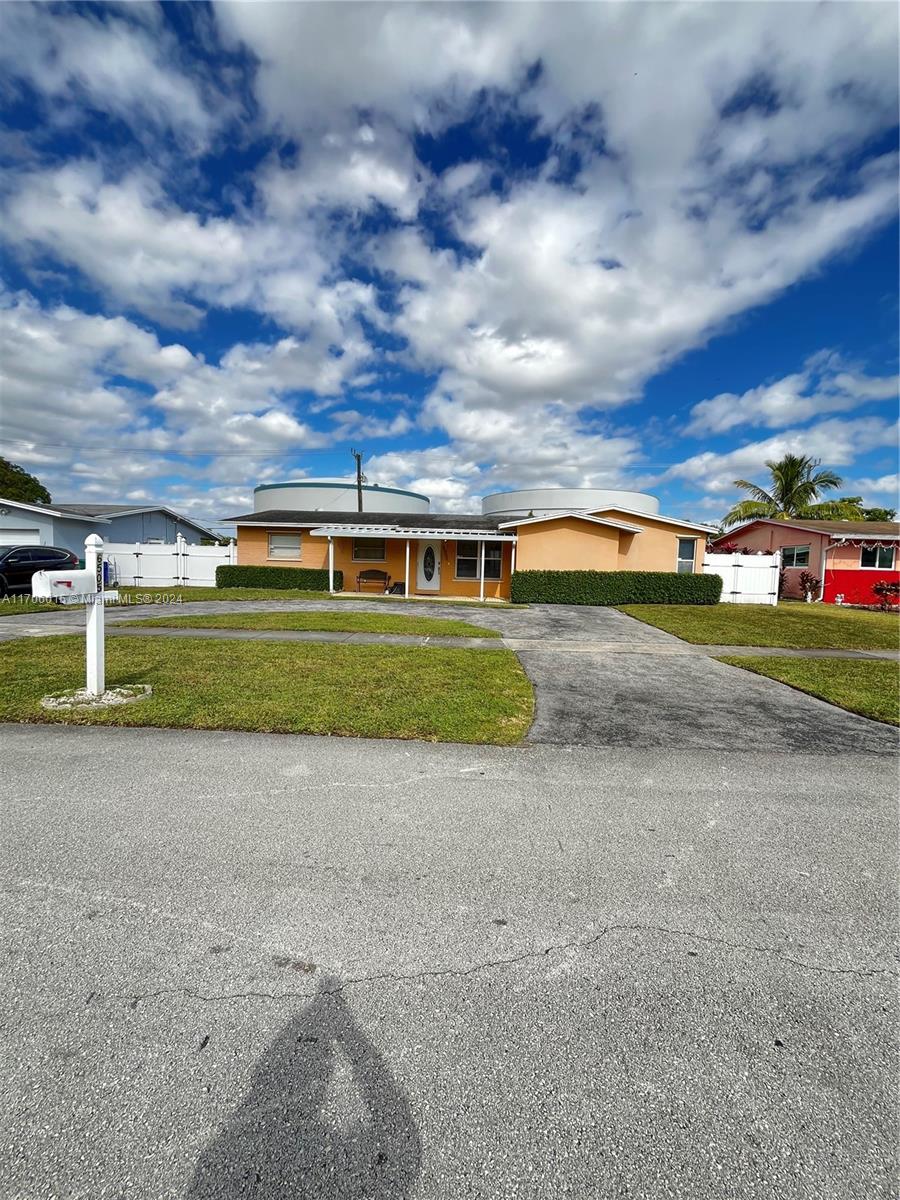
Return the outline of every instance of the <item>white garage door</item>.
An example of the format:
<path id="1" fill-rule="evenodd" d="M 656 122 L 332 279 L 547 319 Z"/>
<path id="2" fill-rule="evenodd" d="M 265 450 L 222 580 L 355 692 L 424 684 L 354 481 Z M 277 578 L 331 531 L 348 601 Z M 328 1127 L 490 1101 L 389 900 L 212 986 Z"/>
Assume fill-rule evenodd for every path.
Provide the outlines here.
<path id="1" fill-rule="evenodd" d="M 41 540 L 39 530 L 35 528 L 0 528 L 0 546 L 21 545 L 40 545 Z"/>

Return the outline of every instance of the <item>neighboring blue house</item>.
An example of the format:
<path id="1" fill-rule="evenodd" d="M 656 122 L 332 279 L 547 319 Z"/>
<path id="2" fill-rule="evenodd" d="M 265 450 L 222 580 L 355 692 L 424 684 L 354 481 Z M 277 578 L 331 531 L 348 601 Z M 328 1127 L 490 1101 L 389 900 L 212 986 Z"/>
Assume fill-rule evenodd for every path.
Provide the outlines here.
<path id="1" fill-rule="evenodd" d="M 173 543 L 179 533 L 188 544 L 198 544 L 204 540 L 218 540 L 217 535 L 202 525 L 162 505 L 106 504 L 87 503 L 36 505 L 0 498 L 0 545 L 50 545 L 70 550 L 83 556 L 85 538 L 91 533 L 98 533 L 106 542 L 125 543 L 150 542 Z"/>

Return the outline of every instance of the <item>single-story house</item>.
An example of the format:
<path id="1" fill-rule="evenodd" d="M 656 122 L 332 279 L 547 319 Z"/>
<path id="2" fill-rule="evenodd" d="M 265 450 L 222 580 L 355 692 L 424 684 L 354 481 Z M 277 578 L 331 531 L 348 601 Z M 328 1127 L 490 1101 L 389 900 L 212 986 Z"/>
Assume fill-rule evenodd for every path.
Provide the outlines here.
<path id="1" fill-rule="evenodd" d="M 802 596 L 798 578 L 806 570 L 821 581 L 819 598 L 828 603 L 840 602 L 850 604 L 872 604 L 878 601 L 872 590 L 873 584 L 882 580 L 899 582 L 898 544 L 900 537 L 900 522 L 867 522 L 836 520 L 797 520 L 758 519 L 736 527 L 712 541 L 711 548 L 733 543 L 741 550 L 770 552 L 781 550 L 784 570 L 784 596 L 796 598 Z"/>
<path id="2" fill-rule="evenodd" d="M 107 542 L 123 543 L 150 542 L 173 543 L 179 533 L 188 544 L 198 544 L 204 540 L 216 539 L 216 535 L 202 525 L 161 505 L 75 503 L 38 505 L 0 498 L 0 545 L 49 545 L 71 550 L 79 556 L 83 555 L 85 537 L 95 532 Z"/>
<path id="3" fill-rule="evenodd" d="M 700 572 L 710 527 L 618 506 L 593 510 L 576 510 L 529 516 L 374 512 L 352 513 L 281 509 L 258 511 L 224 519 L 237 527 L 237 564 L 326 568 L 343 572 L 345 590 L 354 591 L 362 571 L 382 571 L 410 595 L 509 599 L 511 576 L 514 570 L 633 570 L 679 572 Z"/>

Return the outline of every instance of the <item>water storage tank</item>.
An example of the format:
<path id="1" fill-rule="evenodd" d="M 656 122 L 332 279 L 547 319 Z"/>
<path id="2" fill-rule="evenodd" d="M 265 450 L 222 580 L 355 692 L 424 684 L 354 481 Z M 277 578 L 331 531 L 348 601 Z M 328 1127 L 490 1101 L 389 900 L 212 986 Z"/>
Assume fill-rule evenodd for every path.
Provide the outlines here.
<path id="1" fill-rule="evenodd" d="M 517 517 L 532 513 L 536 516 L 568 511 L 591 510 L 612 507 L 619 507 L 652 515 L 659 513 L 659 502 L 657 498 L 645 493 L 623 490 L 583 488 L 555 488 L 551 487 L 496 493 L 484 497 L 482 501 L 482 515 Z"/>
<path id="2" fill-rule="evenodd" d="M 256 486 L 254 490 L 254 511 L 281 510 L 339 512 L 354 512 L 358 510 L 356 482 L 351 480 L 303 479 Z M 370 512 L 401 513 L 429 513 L 430 499 L 422 494 L 406 490 L 369 484 L 363 484 L 363 510 Z"/>

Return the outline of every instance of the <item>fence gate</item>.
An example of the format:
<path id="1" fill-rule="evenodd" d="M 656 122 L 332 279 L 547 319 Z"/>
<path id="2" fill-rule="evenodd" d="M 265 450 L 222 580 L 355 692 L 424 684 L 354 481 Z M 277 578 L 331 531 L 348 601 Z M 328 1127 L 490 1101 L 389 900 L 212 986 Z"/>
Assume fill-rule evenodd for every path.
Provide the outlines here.
<path id="1" fill-rule="evenodd" d="M 732 603 L 777 605 L 781 554 L 778 550 L 772 554 L 721 554 L 707 553 L 703 563 L 703 574 L 719 574 L 723 581 L 721 603 Z"/>
<path id="2" fill-rule="evenodd" d="M 116 581 L 123 586 L 165 587 L 170 586 L 214 586 L 216 567 L 221 564 L 234 564 L 236 560 L 236 545 L 232 542 L 225 546 L 203 546 L 189 544 L 179 535 L 175 543 L 143 543 L 129 544 L 107 543 L 104 547 L 104 553 Z"/>

